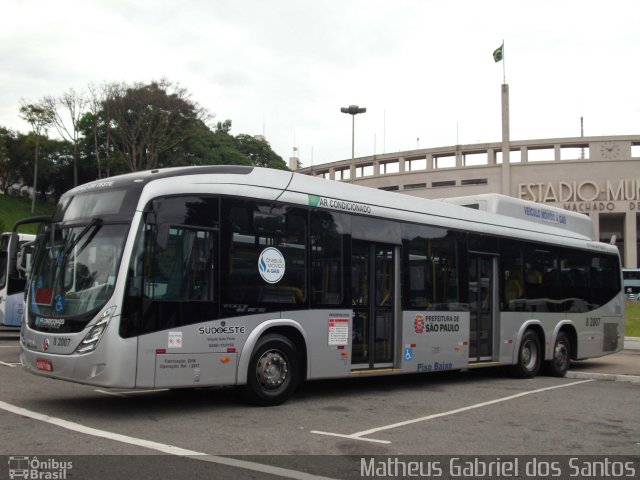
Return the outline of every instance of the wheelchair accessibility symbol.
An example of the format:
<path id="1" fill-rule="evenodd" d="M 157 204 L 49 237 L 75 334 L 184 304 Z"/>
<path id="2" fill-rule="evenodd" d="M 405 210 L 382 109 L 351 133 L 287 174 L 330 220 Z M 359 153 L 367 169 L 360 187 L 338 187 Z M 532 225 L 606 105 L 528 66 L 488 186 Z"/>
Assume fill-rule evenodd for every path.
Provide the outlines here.
<path id="1" fill-rule="evenodd" d="M 58 295 L 54 298 L 54 302 L 55 306 L 54 306 L 56 313 L 60 313 L 64 310 L 64 306 L 65 300 L 63 295 Z"/>
<path id="2" fill-rule="evenodd" d="M 412 359 L 412 348 L 408 348 L 408 347 L 404 349 L 404 360 L 407 361 L 411 361 Z"/>

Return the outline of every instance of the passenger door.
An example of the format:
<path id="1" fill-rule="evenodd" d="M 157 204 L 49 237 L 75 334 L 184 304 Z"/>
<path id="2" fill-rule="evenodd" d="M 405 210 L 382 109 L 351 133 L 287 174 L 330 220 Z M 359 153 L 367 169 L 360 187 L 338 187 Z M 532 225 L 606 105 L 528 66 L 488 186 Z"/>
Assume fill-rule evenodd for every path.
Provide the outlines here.
<path id="1" fill-rule="evenodd" d="M 496 280 L 495 276 L 496 266 L 496 256 L 471 253 L 469 257 L 469 299 L 470 321 L 469 352 L 469 362 L 489 361 L 493 360 L 493 345 L 495 309 L 495 292 Z"/>
<path id="2" fill-rule="evenodd" d="M 393 350 L 395 323 L 395 261 L 396 255 L 395 246 L 355 240 L 352 245 L 352 266 L 351 285 L 353 310 L 352 353 L 352 369 L 356 370 L 393 367 Z"/>

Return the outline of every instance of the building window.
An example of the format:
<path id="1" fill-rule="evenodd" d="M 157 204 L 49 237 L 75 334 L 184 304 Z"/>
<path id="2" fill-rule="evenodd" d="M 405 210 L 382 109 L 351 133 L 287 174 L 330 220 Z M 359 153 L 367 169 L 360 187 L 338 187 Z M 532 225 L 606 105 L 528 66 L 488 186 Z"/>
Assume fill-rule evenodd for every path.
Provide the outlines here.
<path id="1" fill-rule="evenodd" d="M 555 148 L 541 148 L 539 149 L 528 149 L 528 162 L 545 161 L 555 161 Z"/>
<path id="2" fill-rule="evenodd" d="M 481 179 L 473 179 L 461 180 L 461 185 L 476 185 L 487 184 L 488 180 L 485 178 Z"/>
<path id="3" fill-rule="evenodd" d="M 380 165 L 380 174 L 387 174 L 398 173 L 399 171 L 399 163 L 400 162 L 397 161 L 393 162 L 381 162 Z"/>
<path id="4" fill-rule="evenodd" d="M 345 168 L 347 169 L 336 169 L 335 172 L 335 179 L 338 180 L 346 180 L 350 179 L 351 173 L 350 168 Z"/>
<path id="5" fill-rule="evenodd" d="M 356 178 L 364 177 L 367 176 L 371 176 L 374 174 L 373 165 L 363 165 L 365 166 L 360 166 L 356 167 Z"/>
<path id="6" fill-rule="evenodd" d="M 410 184 L 404 185 L 404 189 L 406 190 L 417 189 L 426 188 L 426 183 L 418 183 L 414 184 Z"/>
<path id="7" fill-rule="evenodd" d="M 455 186 L 456 185 L 456 181 L 455 180 L 453 181 L 442 181 L 432 182 L 431 186 L 434 188 L 441 187 Z"/>
<path id="8" fill-rule="evenodd" d="M 486 152 L 480 153 L 468 153 L 464 154 L 463 159 L 463 164 L 466 166 L 488 165 L 488 156 Z"/>
<path id="9" fill-rule="evenodd" d="M 522 158 L 522 154 L 520 149 L 516 149 L 518 150 L 510 150 L 509 157 L 509 163 L 520 163 Z M 503 155 L 501 150 L 497 151 L 496 152 L 496 163 L 498 164 L 502 164 L 503 162 L 503 158 L 502 160 Z M 553 156 L 552 158 L 549 160 L 553 160 Z"/>
<path id="10" fill-rule="evenodd" d="M 456 155 L 444 155 L 440 156 L 434 157 L 435 169 L 445 168 L 452 168 L 456 166 Z"/>
<path id="11" fill-rule="evenodd" d="M 415 159 L 410 159 L 407 161 L 408 165 L 408 170 L 410 171 L 425 170 L 427 167 L 427 162 L 426 158 L 419 158 Z"/>

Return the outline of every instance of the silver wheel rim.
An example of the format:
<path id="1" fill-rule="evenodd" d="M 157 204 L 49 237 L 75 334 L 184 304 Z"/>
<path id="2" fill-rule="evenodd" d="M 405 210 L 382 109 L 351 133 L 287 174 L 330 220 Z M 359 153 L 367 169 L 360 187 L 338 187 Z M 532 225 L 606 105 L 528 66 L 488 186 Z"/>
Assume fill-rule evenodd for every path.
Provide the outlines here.
<path id="1" fill-rule="evenodd" d="M 527 340 L 522 348 L 522 355 L 521 362 L 523 367 L 528 371 L 532 371 L 537 363 L 538 354 L 536 346 L 534 340 Z"/>
<path id="2" fill-rule="evenodd" d="M 257 363 L 256 372 L 258 382 L 264 389 L 272 390 L 281 387 L 287 378 L 288 374 L 288 365 L 286 357 L 279 350 L 267 350 L 260 358 Z"/>

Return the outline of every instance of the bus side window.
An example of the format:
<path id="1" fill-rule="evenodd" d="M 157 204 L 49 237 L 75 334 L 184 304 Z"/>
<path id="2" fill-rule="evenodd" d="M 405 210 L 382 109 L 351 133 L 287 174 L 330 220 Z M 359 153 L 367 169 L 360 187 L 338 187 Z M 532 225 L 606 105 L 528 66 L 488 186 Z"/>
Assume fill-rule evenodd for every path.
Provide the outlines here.
<path id="1" fill-rule="evenodd" d="M 223 265 L 221 265 L 222 307 L 225 315 L 238 315 L 250 311 L 254 312 L 275 311 L 286 309 L 299 308 L 307 303 L 307 260 L 308 210 L 290 206 L 233 199 L 222 201 L 222 221 L 223 240 L 221 256 Z M 278 251 L 273 254 L 282 256 L 286 264 L 281 277 L 272 282 L 262 276 L 262 267 L 265 263 L 261 256 L 268 247 Z"/>
<path id="2" fill-rule="evenodd" d="M 346 299 L 344 295 L 346 284 L 345 278 L 347 274 L 345 268 L 346 250 L 350 228 L 349 217 L 339 213 L 320 211 L 311 211 L 310 216 L 311 274 L 311 301 L 313 306 L 336 305 L 343 305 Z"/>
<path id="3" fill-rule="evenodd" d="M 458 261 L 458 238 L 455 233 L 444 229 L 433 227 L 419 227 L 412 225 L 404 225 L 403 229 L 404 245 L 404 298 L 405 308 L 410 309 L 451 310 L 459 308 L 460 296 L 459 280 L 460 276 Z"/>

